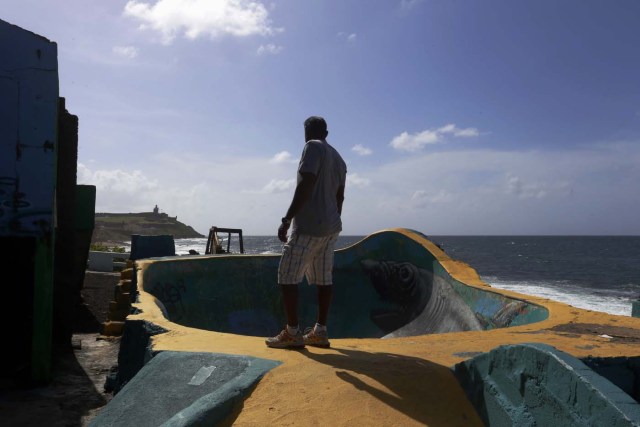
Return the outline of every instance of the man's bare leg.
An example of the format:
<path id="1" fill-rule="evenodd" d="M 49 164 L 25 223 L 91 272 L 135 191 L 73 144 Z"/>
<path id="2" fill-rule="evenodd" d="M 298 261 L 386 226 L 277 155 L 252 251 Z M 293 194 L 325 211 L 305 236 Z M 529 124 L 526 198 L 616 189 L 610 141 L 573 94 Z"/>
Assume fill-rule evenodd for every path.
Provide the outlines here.
<path id="1" fill-rule="evenodd" d="M 318 304 L 318 310 L 317 323 L 326 327 L 327 323 L 328 315 L 332 299 L 332 285 L 316 285 L 317 290 Z"/>
<path id="2" fill-rule="evenodd" d="M 298 284 L 280 284 L 283 301 L 288 326 L 294 327 L 298 326 Z"/>

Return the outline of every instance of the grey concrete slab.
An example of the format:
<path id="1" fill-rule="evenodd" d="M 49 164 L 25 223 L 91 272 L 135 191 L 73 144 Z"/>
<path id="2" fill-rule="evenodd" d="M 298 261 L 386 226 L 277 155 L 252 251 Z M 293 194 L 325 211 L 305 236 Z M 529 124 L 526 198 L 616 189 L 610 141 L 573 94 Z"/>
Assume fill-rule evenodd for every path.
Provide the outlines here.
<path id="1" fill-rule="evenodd" d="M 215 425 L 231 413 L 235 404 L 244 398 L 265 373 L 280 364 L 280 362 L 246 356 L 238 356 L 213 353 L 199 353 L 166 351 L 158 354 L 145 365 L 134 378 L 125 385 L 91 423 L 90 427 L 117 426 L 134 426 L 139 427 Z"/>

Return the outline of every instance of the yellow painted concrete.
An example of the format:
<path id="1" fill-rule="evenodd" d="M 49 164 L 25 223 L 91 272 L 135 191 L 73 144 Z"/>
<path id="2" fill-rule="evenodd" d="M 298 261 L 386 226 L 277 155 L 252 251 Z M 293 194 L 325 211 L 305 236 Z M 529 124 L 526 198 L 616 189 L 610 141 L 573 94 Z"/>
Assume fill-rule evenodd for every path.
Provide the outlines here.
<path id="1" fill-rule="evenodd" d="M 511 328 L 387 339 L 332 339 L 330 349 L 308 347 L 303 350 L 279 350 L 265 347 L 264 337 L 242 336 L 195 329 L 175 324 L 164 318 L 153 296 L 143 291 L 136 306 L 143 312 L 128 318 L 150 321 L 170 331 L 152 338 L 153 350 L 200 351 L 252 356 L 281 361 L 282 365 L 267 373 L 227 424 L 237 426 L 362 426 L 482 426 L 481 421 L 452 374 L 450 367 L 472 356 L 473 352 L 486 352 L 501 345 L 531 342 L 545 343 L 579 358 L 591 355 L 601 357 L 640 356 L 640 319 L 584 310 L 550 300 L 492 288 L 481 280 L 476 271 L 464 263 L 451 259 L 435 245 L 421 236 L 402 229 L 394 229 L 422 243 L 454 278 L 471 286 L 513 297 L 544 306 L 549 310 L 549 318 L 542 322 Z M 138 275 L 139 279 L 148 261 L 140 261 Z"/>

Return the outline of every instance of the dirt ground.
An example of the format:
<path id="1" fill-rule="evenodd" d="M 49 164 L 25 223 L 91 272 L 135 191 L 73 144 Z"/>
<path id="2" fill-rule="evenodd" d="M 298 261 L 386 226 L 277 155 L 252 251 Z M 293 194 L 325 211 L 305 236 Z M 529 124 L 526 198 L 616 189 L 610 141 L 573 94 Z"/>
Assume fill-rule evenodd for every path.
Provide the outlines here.
<path id="1" fill-rule="evenodd" d="M 85 427 L 113 397 L 112 393 L 104 390 L 109 372 L 117 368 L 120 337 L 109 337 L 100 335 L 99 326 L 107 317 L 109 302 L 113 297 L 114 286 L 118 283 L 119 274 L 87 272 L 82 295 L 85 305 L 78 315 L 78 325 L 72 339 L 73 350 L 55 357 L 52 363 L 52 382 L 46 386 L 26 389 L 7 387 L 0 387 L 0 424 L 4 426 L 39 427 Z"/>

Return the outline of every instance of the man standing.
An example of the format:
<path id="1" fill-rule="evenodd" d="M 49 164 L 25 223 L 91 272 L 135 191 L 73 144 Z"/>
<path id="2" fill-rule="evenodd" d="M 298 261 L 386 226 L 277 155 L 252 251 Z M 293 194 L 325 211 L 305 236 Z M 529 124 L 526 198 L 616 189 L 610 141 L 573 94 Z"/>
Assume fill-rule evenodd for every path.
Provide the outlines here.
<path id="1" fill-rule="evenodd" d="M 332 274 L 335 242 L 342 228 L 341 216 L 346 176 L 346 164 L 338 152 L 325 140 L 328 134 L 326 121 L 322 117 L 311 116 L 304 122 L 305 136 L 305 145 L 298 168 L 297 184 L 291 204 L 278 230 L 278 238 L 285 243 L 278 271 L 278 281 L 282 294 L 287 324 L 278 336 L 266 339 L 267 346 L 277 348 L 302 347 L 306 344 L 326 347 L 330 346 L 327 330 L 327 319 L 332 296 Z M 309 285 L 315 285 L 317 289 L 318 306 L 317 321 L 315 325 L 302 332 L 298 322 L 298 285 L 306 275 Z M 288 227 L 291 227 L 291 234 L 287 240 Z"/>

